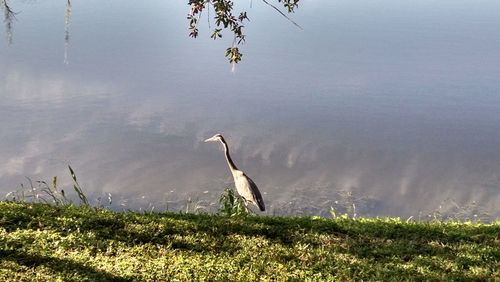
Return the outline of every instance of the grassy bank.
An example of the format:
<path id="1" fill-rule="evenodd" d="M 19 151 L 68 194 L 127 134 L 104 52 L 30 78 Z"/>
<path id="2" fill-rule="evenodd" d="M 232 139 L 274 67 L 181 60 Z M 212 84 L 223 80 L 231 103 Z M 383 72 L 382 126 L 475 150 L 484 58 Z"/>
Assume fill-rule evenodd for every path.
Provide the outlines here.
<path id="1" fill-rule="evenodd" d="M 156 213 L 146 214 L 130 212 L 121 213 L 70 206 L 59 206 L 0 202 L 0 281 L 44 280 L 85 281 L 130 281 L 259 280 L 378 280 L 382 281 L 405 280 L 425 280 L 500 281 L 500 224 L 408 223 L 393 219 L 356 219 L 338 218 L 334 220 L 305 217 L 232 217 L 171 213 Z"/>

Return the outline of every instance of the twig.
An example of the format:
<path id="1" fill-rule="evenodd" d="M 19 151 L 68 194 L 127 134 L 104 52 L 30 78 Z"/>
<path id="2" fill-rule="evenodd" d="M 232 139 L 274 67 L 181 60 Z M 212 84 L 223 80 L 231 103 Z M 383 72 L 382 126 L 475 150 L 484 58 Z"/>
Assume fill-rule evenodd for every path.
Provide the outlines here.
<path id="1" fill-rule="evenodd" d="M 273 8 L 277 11 L 284 17 L 296 26 L 302 30 L 303 30 L 303 28 L 289 17 L 280 10 L 277 7 L 270 3 L 265 0 L 261 0 L 265 3 Z"/>

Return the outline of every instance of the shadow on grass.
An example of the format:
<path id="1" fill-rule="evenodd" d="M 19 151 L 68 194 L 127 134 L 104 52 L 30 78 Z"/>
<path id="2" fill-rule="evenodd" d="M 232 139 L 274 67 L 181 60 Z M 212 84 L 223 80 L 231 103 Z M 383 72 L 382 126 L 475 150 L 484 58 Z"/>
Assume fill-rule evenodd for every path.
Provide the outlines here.
<path id="1" fill-rule="evenodd" d="M 243 218 L 239 217 L 228 217 L 205 214 L 200 215 L 176 213 L 152 213 L 146 215 L 132 212 L 124 213 L 117 213 L 106 211 L 95 211 L 91 209 L 63 206 L 18 204 L 9 206 L 8 210 L 0 209 L 0 226 L 9 231 L 17 229 L 49 229 L 63 233 L 70 233 L 77 229 L 81 232 L 90 231 L 94 233 L 101 239 L 112 239 L 132 243 L 157 243 L 162 244 L 171 235 L 187 235 L 203 233 L 213 237 L 223 237 L 234 234 L 249 236 L 258 236 L 287 245 L 294 244 L 297 240 L 304 241 L 303 234 L 325 234 L 332 235 L 342 238 L 353 238 L 369 247 L 376 240 L 387 243 L 392 241 L 396 244 L 418 244 L 425 253 L 438 253 L 442 250 L 432 248 L 427 243 L 433 241 L 452 243 L 460 242 L 483 243 L 494 240 L 495 235 L 500 237 L 500 225 L 482 226 L 473 228 L 461 226 L 457 227 L 426 224 L 401 224 L 390 222 L 360 222 L 347 219 L 339 220 L 313 219 L 309 217 L 269 217 L 251 216 Z M 130 228 L 131 225 L 140 225 L 137 229 Z"/>
<path id="2" fill-rule="evenodd" d="M 39 266 L 44 266 L 57 273 L 64 275 L 64 277 L 74 277 L 75 281 L 121 281 L 130 281 L 132 280 L 116 276 L 110 273 L 96 269 L 74 261 L 73 260 L 57 258 L 35 254 L 28 254 L 13 250 L 0 250 L 0 260 L 5 261 L 12 261 L 19 265 L 22 265 L 31 268 L 35 268 Z"/>
<path id="3" fill-rule="evenodd" d="M 478 260 L 469 260 L 465 261 L 460 257 L 456 250 L 448 247 L 433 246 L 425 242 L 417 243 L 414 241 L 405 239 L 393 240 L 382 240 L 379 238 L 366 239 L 360 240 L 352 239 L 348 241 L 349 249 L 339 252 L 343 253 L 353 255 L 360 260 L 366 260 L 375 268 L 381 269 L 379 266 L 389 273 L 400 273 L 405 277 L 411 277 L 425 280 L 440 281 L 444 280 L 467 281 L 483 281 L 481 277 L 476 277 L 472 274 L 467 272 L 470 267 L 482 265 L 485 263 Z M 418 272 L 416 268 L 425 269 L 425 274 Z"/>
<path id="4" fill-rule="evenodd" d="M 333 254 L 348 254 L 366 262 L 358 268 L 370 269 L 369 264 L 374 264 L 388 273 L 396 272 L 405 275 L 409 274 L 426 280 L 425 276 L 417 271 L 418 267 L 428 268 L 429 278 L 438 280 L 448 278 L 463 280 L 475 278 L 459 272 L 482 263 L 473 259 L 460 259 L 457 249 L 449 248 L 455 244 L 462 244 L 491 247 L 495 250 L 500 236 L 500 225 L 481 226 L 426 224 L 404 224 L 396 222 L 372 221 L 361 221 L 345 219 L 332 220 L 314 219 L 307 217 L 266 217 L 252 216 L 244 218 L 172 213 L 154 213 L 150 214 L 128 213 L 118 213 L 71 207 L 58 207 L 43 205 L 20 205 L 13 205 L 7 210 L 0 210 L 0 226 L 7 230 L 24 229 L 50 229 L 66 235 L 76 231 L 94 233 L 98 241 L 117 240 L 131 246 L 144 244 L 167 245 L 173 249 L 186 250 L 203 253 L 235 253 L 241 249 L 236 235 L 251 237 L 260 237 L 285 246 L 291 246 L 297 243 L 322 248 L 326 246 Z M 498 251 L 493 250 L 488 259 L 494 264 L 499 262 L 494 258 L 500 255 Z M 433 258 L 448 262 L 444 265 L 437 264 Z M 320 235 L 327 235 L 327 242 L 323 242 Z M 193 236 L 198 238 L 202 237 L 207 240 L 191 240 Z M 282 260 L 299 259 L 296 255 Z M 450 265 L 455 266 L 454 270 L 448 269 Z M 77 267 L 69 265 L 68 268 Z"/>

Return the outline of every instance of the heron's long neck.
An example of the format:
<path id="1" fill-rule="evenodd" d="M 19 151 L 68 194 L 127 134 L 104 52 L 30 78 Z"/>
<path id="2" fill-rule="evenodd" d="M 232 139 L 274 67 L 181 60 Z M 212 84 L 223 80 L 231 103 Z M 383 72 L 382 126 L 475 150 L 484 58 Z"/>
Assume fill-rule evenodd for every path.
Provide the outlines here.
<path id="1" fill-rule="evenodd" d="M 232 173 L 233 172 L 238 169 L 237 168 L 231 158 L 229 153 L 229 149 L 227 143 L 223 141 L 222 142 L 222 143 L 224 147 L 225 154 L 228 165 Z"/>

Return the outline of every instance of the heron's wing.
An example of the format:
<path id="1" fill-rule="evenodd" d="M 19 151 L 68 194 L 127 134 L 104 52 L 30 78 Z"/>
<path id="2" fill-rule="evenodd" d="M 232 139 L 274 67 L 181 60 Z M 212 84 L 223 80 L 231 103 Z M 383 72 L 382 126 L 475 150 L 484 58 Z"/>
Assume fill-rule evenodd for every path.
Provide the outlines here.
<path id="1" fill-rule="evenodd" d="M 246 179 L 247 179 L 250 186 L 250 190 L 254 199 L 255 199 L 257 205 L 261 211 L 265 211 L 265 205 L 261 194 L 257 186 L 253 181 L 252 179 L 245 175 Z"/>

